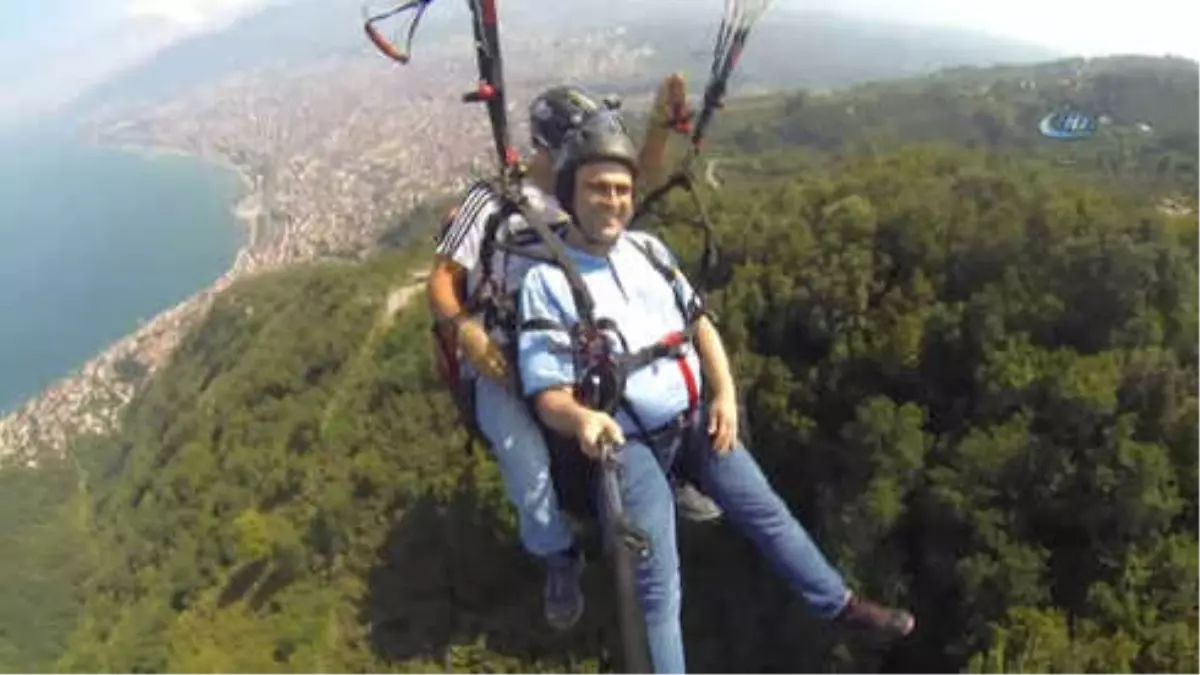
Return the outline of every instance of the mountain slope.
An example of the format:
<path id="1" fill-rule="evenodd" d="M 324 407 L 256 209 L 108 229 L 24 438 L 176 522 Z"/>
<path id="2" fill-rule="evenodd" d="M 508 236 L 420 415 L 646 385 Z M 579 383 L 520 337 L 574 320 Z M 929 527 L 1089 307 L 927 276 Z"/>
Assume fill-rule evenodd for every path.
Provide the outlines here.
<path id="1" fill-rule="evenodd" d="M 149 59 L 131 67 L 93 87 L 73 102 L 71 108 L 79 114 L 110 105 L 128 105 L 134 103 L 159 103 L 172 97 L 240 73 L 256 70 L 300 67 L 332 57 L 352 53 L 366 53 L 372 48 L 363 33 L 361 10 L 363 3 L 358 0 L 295 0 L 290 2 L 273 3 L 221 30 L 200 34 L 168 46 Z M 465 7 L 458 3 L 450 3 L 430 12 L 421 22 L 422 47 L 426 50 L 433 48 L 453 30 L 461 30 L 466 19 Z"/>
<path id="2" fill-rule="evenodd" d="M 790 11 L 785 4 L 767 11 L 757 28 L 742 72 L 751 74 L 734 83 L 735 88 L 792 89 L 798 86 L 836 86 L 860 81 L 911 76 L 950 66 L 1045 60 L 1058 55 L 1049 49 L 962 31 L 921 29 L 823 13 Z M 81 111 L 129 100 L 156 101 L 242 71 L 266 68 L 289 68 L 337 55 L 372 51 L 362 32 L 359 0 L 301 0 L 267 8 L 219 32 L 198 36 L 167 48 L 153 59 L 94 88 L 74 106 Z M 623 26 L 627 31 L 620 40 L 632 46 L 653 45 L 658 57 L 644 79 L 602 84 L 616 90 L 643 90 L 669 70 L 682 69 L 697 78 L 704 75 L 715 29 L 721 20 L 721 3 L 656 2 L 648 6 L 639 0 L 617 0 L 599 5 L 562 5 L 534 0 L 506 1 L 501 8 L 502 39 L 505 45 L 548 38 L 567 39 L 591 32 Z M 441 45 L 449 36 L 468 37 L 470 29 L 465 7 L 460 3 L 434 4 L 423 18 L 414 45 L 423 58 L 442 58 Z M 388 31 L 403 31 L 409 18 L 383 27 Z M 536 66 L 552 72 L 556 65 L 549 61 Z"/>
<path id="3" fill-rule="evenodd" d="M 955 66 L 988 66 L 996 64 L 1046 61 L 1063 55 L 1055 50 L 969 31 L 905 25 L 849 17 L 829 12 L 791 9 L 785 4 L 772 5 L 755 26 L 730 91 L 774 91 L 816 87 L 837 87 L 869 81 L 908 78 Z M 713 40 L 720 17 L 718 4 L 711 3 L 706 11 L 646 17 L 629 25 L 628 41 L 652 44 L 659 53 L 654 71 L 683 70 L 698 85 L 707 75 Z"/>
<path id="4" fill-rule="evenodd" d="M 54 662 L 63 653 L 83 606 L 86 581 L 96 562 L 88 533 L 91 524 L 88 495 L 78 489 L 82 477 L 70 462 L 50 459 L 40 467 L 14 466 L 0 470 L 0 548 L 4 553 L 0 560 L 0 672 L 45 672 L 53 669 Z"/>
<path id="5" fill-rule="evenodd" d="M 100 453 L 108 457 L 96 485 L 98 541 L 117 557 L 92 582 L 88 612 L 61 667 L 68 669 L 205 671 L 278 669 L 354 671 L 389 668 L 371 645 L 387 643 L 387 655 L 417 668 L 437 667 L 442 658 L 436 646 L 450 644 L 477 623 L 512 627 L 498 636 L 530 643 L 517 628 L 533 620 L 541 602 L 528 564 L 509 545 L 516 533 L 501 511 L 503 500 L 494 466 L 461 453 L 463 438 L 444 395 L 434 394 L 421 311 L 402 312 L 393 331 L 377 332 L 391 284 L 407 278 L 409 263 L 394 254 L 361 268 L 339 265 L 299 269 L 240 286 L 221 297 L 204 326 L 182 346 L 172 366 L 129 410 L 123 434 Z M 486 571 L 450 561 L 490 560 Z M 463 536 L 433 535 L 461 525 Z M 571 667 L 559 659 L 550 668 Z"/>
<path id="6" fill-rule="evenodd" d="M 1101 59 L 1072 59 L 1025 66 L 950 69 L 923 78 L 858 85 L 834 92 L 804 91 L 785 96 L 761 96 L 730 104 L 735 112 L 714 126 L 712 147 L 732 154 L 764 151 L 773 148 L 800 148 L 849 154 L 891 151 L 913 142 L 941 142 L 1027 157 L 1039 156 L 1131 190 L 1180 192 L 1195 197 L 1197 140 L 1195 120 L 1200 116 L 1200 66 L 1192 60 L 1137 57 L 1113 57 Z M 1037 124 L 1045 114 L 1069 108 L 1105 117 L 1096 136 L 1075 143 L 1043 138 Z"/>

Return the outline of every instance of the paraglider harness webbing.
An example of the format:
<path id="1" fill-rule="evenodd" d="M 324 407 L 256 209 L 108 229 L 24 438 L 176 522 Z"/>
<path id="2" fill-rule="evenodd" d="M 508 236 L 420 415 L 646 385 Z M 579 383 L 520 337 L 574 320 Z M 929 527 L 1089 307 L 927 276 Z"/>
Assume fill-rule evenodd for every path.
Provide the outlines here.
<path id="1" fill-rule="evenodd" d="M 700 290 L 706 291 L 712 287 L 714 270 L 718 263 L 719 253 L 713 225 L 703 201 L 696 189 L 693 173 L 695 163 L 702 150 L 705 133 L 716 111 L 724 107 L 724 100 L 729 80 L 740 58 L 752 26 L 772 0 L 759 0 L 756 8 L 748 11 L 745 6 L 748 0 L 726 0 L 726 8 L 714 46 L 712 66 L 699 113 L 687 110 L 685 106 L 673 110 L 665 124 L 675 132 L 690 136 L 690 146 L 679 170 L 673 173 L 663 185 L 647 194 L 638 206 L 632 220 L 637 223 L 674 189 L 682 188 L 688 192 L 699 215 L 696 223 L 704 232 L 704 250 L 700 268 Z"/>
<path id="2" fill-rule="evenodd" d="M 478 89 L 463 96 L 463 102 L 484 102 L 487 108 L 496 153 L 499 160 L 500 175 L 492 185 L 503 207 L 489 224 L 490 236 L 485 241 L 494 241 L 497 226 L 512 214 L 520 214 L 538 235 L 541 241 L 549 250 L 549 256 L 530 250 L 521 250 L 520 254 L 543 260 L 552 260 L 562 266 L 572 284 L 572 292 L 579 307 L 590 312 L 593 304 L 576 269 L 559 237 L 554 234 L 544 220 L 531 213 L 528 200 L 520 189 L 523 173 L 518 153 L 509 145 L 502 63 L 495 0 L 468 0 L 472 15 L 479 77 Z M 491 281 L 491 255 L 484 255 L 487 276 L 482 277 L 485 284 Z"/>
<path id="3" fill-rule="evenodd" d="M 554 264 L 558 263 L 553 254 L 539 249 L 536 245 L 546 237 L 537 227 L 524 231 L 508 239 L 500 240 L 499 233 L 500 225 L 514 215 L 529 220 L 517 204 L 496 192 L 494 185 L 489 183 L 489 187 L 500 201 L 500 208 L 491 214 L 484 229 L 480 251 L 478 282 L 467 299 L 466 308 L 469 313 L 482 316 L 484 328 L 489 332 L 498 329 L 511 338 L 517 333 L 516 289 L 508 289 L 506 271 L 512 256 Z M 560 223 L 546 226 L 550 231 L 548 236 L 558 237 L 557 227 Z M 501 256 L 499 267 L 501 272 L 497 275 L 496 266 L 497 253 Z"/>
<path id="4" fill-rule="evenodd" d="M 638 205 L 632 220 L 637 222 L 649 213 L 656 203 L 662 199 L 674 189 L 682 188 L 688 192 L 698 213 L 698 218 L 694 223 L 702 229 L 704 239 L 703 244 L 704 250 L 701 258 L 699 275 L 700 283 L 696 290 L 703 292 L 711 288 L 713 282 L 712 278 L 720 256 L 714 228 L 707 209 L 695 186 L 690 163 L 682 169 L 672 174 L 664 184 L 648 194 L 646 198 Z"/>
<path id="5" fill-rule="evenodd" d="M 395 7 L 379 13 L 369 14 L 364 10 L 364 31 L 371 42 L 384 54 L 390 58 L 402 64 L 406 64 L 410 60 L 412 41 L 421 19 L 427 7 L 434 0 L 411 0 Z M 415 9 L 416 13 L 409 26 L 404 49 L 400 47 L 387 39 L 381 31 L 377 28 L 377 24 L 403 12 Z"/>
<path id="6" fill-rule="evenodd" d="M 439 318 L 431 306 L 433 317 L 430 328 L 435 348 L 435 367 L 443 384 L 450 394 L 458 415 L 460 425 L 468 432 L 463 447 L 464 453 L 471 455 L 475 443 L 481 443 L 486 446 L 489 442 L 478 426 L 476 411 L 474 381 L 463 374 L 458 345 L 458 328 L 454 321 Z M 439 234 L 435 238 L 435 243 L 439 244 L 444 240 L 458 213 L 458 207 L 454 207 L 444 216 Z"/>
<path id="7" fill-rule="evenodd" d="M 661 359 L 675 359 L 688 391 L 688 408 L 682 417 L 691 418 L 700 409 L 701 393 L 697 378 L 686 358 L 686 347 L 695 341 L 697 323 L 706 311 L 698 294 L 687 304 L 678 285 L 682 272 L 661 261 L 645 244 L 630 241 L 673 290 L 677 308 L 685 328 L 666 335 L 654 343 L 635 352 L 630 352 L 629 343 L 615 323 L 607 318 L 595 318 L 588 322 L 580 312 L 580 323 L 570 328 L 549 319 L 533 318 L 521 324 L 520 330 L 556 330 L 571 335 L 571 349 L 575 357 L 577 392 L 583 405 L 612 414 L 622 409 L 637 429 L 636 436 L 651 444 L 662 430 L 649 430 L 625 397 L 625 384 L 630 374 Z M 615 335 L 623 352 L 614 353 L 605 333 Z"/>
<path id="8" fill-rule="evenodd" d="M 570 335 L 577 376 L 577 397 L 585 406 L 614 415 L 620 410 L 626 414 L 637 429 L 635 436 L 653 447 L 668 428 L 648 429 L 625 395 L 626 383 L 632 373 L 661 359 L 668 358 L 675 360 L 688 391 L 688 408 L 676 422 L 686 424 L 694 421 L 702 399 L 699 381 L 686 358 L 686 346 L 694 343 L 699 319 L 707 313 L 699 296 L 695 294 L 691 303 L 686 302 L 678 284 L 683 272 L 664 263 L 644 244 L 631 240 L 632 244 L 673 289 L 676 306 L 684 325 L 683 330 L 673 332 L 637 351 L 631 353 L 627 340 L 614 322 L 606 318 L 586 320 L 579 312 L 580 323 L 570 328 L 548 319 L 530 319 L 521 324 L 519 331 L 548 330 L 564 332 Z M 604 333 L 615 336 L 622 348 L 620 353 L 615 353 Z"/>

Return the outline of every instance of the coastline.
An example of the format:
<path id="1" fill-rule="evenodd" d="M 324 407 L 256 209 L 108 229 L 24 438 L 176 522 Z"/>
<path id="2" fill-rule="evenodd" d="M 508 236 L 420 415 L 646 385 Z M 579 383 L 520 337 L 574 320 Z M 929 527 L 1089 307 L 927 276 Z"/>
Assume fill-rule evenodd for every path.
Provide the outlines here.
<path id="1" fill-rule="evenodd" d="M 164 156 L 185 158 L 207 164 L 235 174 L 242 185 L 241 191 L 230 207 L 232 215 L 245 228 L 245 238 L 242 244 L 237 250 L 229 271 L 238 271 L 240 262 L 245 258 L 253 259 L 253 254 L 258 238 L 258 219 L 262 212 L 263 194 L 255 179 L 246 169 L 219 153 L 199 153 L 169 145 L 137 143 L 125 141 L 110 144 L 90 140 L 89 143 L 95 147 L 142 156 L 151 159 Z"/>
<path id="2" fill-rule="evenodd" d="M 97 147 L 136 154 L 146 157 L 173 156 L 185 157 L 235 172 L 243 187 L 229 208 L 233 216 L 246 231 L 229 268 L 210 283 L 174 305 L 160 311 L 129 334 L 103 348 L 80 367 L 55 381 L 0 418 L 0 468 L 13 461 L 36 467 L 36 456 L 46 452 L 62 456 L 76 437 L 87 434 L 104 435 L 115 429 L 122 411 L 144 383 L 168 362 L 175 348 L 190 329 L 203 318 L 215 297 L 236 281 L 261 271 L 264 266 L 256 264 L 255 246 L 258 242 L 258 223 L 264 198 L 261 190 L 249 172 L 223 156 L 199 154 L 168 146 L 92 143 Z M 132 363 L 139 364 L 146 374 L 134 381 L 122 375 Z"/>

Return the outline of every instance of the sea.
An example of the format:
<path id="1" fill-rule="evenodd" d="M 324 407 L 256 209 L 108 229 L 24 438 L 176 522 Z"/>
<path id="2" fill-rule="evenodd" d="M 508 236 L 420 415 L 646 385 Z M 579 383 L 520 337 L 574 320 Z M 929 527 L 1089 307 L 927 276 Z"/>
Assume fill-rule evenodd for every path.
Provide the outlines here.
<path id="1" fill-rule="evenodd" d="M 229 168 L 177 154 L 142 152 L 100 147 L 63 128 L 0 131 L 0 417 L 62 378 L 78 371 L 91 358 L 159 313 L 210 285 L 231 266 L 247 235 L 235 217 L 232 209 L 244 189 L 239 176 Z"/>

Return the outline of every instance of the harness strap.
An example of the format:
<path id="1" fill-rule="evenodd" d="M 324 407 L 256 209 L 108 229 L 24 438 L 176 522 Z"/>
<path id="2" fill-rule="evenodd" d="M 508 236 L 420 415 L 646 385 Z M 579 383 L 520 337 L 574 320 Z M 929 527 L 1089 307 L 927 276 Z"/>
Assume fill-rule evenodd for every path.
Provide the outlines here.
<path id="1" fill-rule="evenodd" d="M 467 309 L 471 312 L 483 312 L 485 327 L 490 329 L 493 325 L 504 322 L 499 315 L 502 311 L 497 298 L 503 297 L 506 289 L 499 288 L 494 274 L 493 263 L 494 248 L 487 243 L 495 240 L 501 225 L 513 212 L 509 205 L 502 202 L 501 207 L 492 213 L 487 220 L 480 250 L 479 281 L 467 303 Z"/>
<path id="2" fill-rule="evenodd" d="M 679 269 L 668 265 L 655 255 L 648 245 L 631 239 L 634 246 L 647 260 L 655 270 L 659 272 L 673 289 L 677 308 L 681 315 L 686 325 L 690 326 L 707 312 L 707 311 L 697 289 L 690 305 L 685 304 L 677 286 L 678 282 L 683 275 Z"/>
<path id="3" fill-rule="evenodd" d="M 494 186 L 490 189 L 500 208 L 492 212 L 486 224 L 480 250 L 479 283 L 467 304 L 468 311 L 483 314 L 485 327 L 489 330 L 498 327 L 510 334 L 518 331 L 517 321 L 516 290 L 508 288 L 508 269 L 513 257 L 521 258 L 558 265 L 558 261 L 553 253 L 538 246 L 544 240 L 535 227 L 519 230 L 514 234 L 510 229 L 507 236 L 501 239 L 500 232 L 501 226 L 514 216 L 527 218 L 518 205 L 496 192 Z M 548 225 L 554 235 L 559 234 L 558 223 Z M 499 259 L 499 270 L 495 269 L 497 255 Z"/>
<path id="4" fill-rule="evenodd" d="M 671 285 L 674 291 L 677 308 L 686 325 L 685 331 L 673 333 L 661 340 L 660 344 L 677 352 L 676 361 L 688 391 L 689 403 L 689 412 L 697 409 L 700 403 L 700 392 L 698 380 L 682 350 L 683 345 L 692 340 L 695 336 L 696 322 L 706 314 L 706 310 L 698 294 L 694 296 L 690 306 L 685 305 L 677 284 L 682 273 L 677 269 L 669 266 L 651 252 L 650 247 L 634 240 L 635 247 L 646 257 L 649 262 Z"/>
<path id="5" fill-rule="evenodd" d="M 660 359 L 673 357 L 684 381 L 688 397 L 688 414 L 694 413 L 701 403 L 699 380 L 687 358 L 685 346 L 694 339 L 699 318 L 706 313 L 698 295 L 691 304 L 685 303 L 677 282 L 682 273 L 665 263 L 645 244 L 632 240 L 635 247 L 672 288 L 677 308 L 685 325 L 684 330 L 672 332 L 654 343 L 635 352 L 631 351 L 625 336 L 613 320 L 604 317 L 594 320 L 591 327 L 598 333 L 607 331 L 616 337 L 623 350 L 623 354 L 603 356 L 613 370 L 611 374 L 616 397 L 607 407 L 611 413 L 618 407 L 625 411 L 643 436 L 649 437 L 649 433 L 623 393 L 628 375 Z M 519 327 L 519 332 L 547 330 L 575 334 L 561 323 L 547 318 L 534 318 L 524 321 Z M 589 363 L 597 355 L 590 353 L 591 344 L 579 345 L 574 339 L 566 351 L 575 351 L 584 363 Z M 596 364 L 584 367 L 579 374 L 580 384 L 584 384 L 583 378 L 596 375 L 592 369 Z"/>
<path id="6" fill-rule="evenodd" d="M 560 323 L 549 319 L 539 318 L 533 318 L 525 321 L 521 324 L 518 330 L 520 332 L 548 330 L 546 331 L 559 331 L 566 332 L 566 328 Z"/>
<path id="7" fill-rule="evenodd" d="M 698 408 L 700 401 L 700 394 L 698 380 L 689 363 L 684 352 L 681 349 L 679 354 L 676 358 L 676 362 L 687 387 L 689 403 L 689 411 L 693 411 Z M 684 337 L 682 333 L 672 334 L 672 337 L 678 336 L 680 348 Z"/>
<path id="8" fill-rule="evenodd" d="M 690 341 L 694 335 L 694 330 L 673 332 L 660 341 L 641 350 L 634 355 L 617 357 L 617 366 L 626 368 L 628 372 L 632 372 L 662 358 L 674 358 L 686 386 L 688 395 L 688 410 L 693 411 L 700 405 L 700 393 L 698 379 L 688 360 L 684 345 Z"/>

